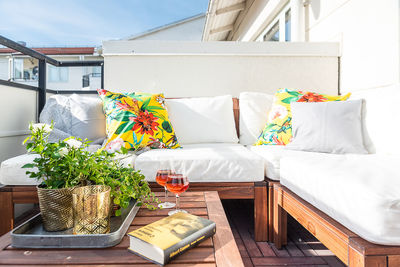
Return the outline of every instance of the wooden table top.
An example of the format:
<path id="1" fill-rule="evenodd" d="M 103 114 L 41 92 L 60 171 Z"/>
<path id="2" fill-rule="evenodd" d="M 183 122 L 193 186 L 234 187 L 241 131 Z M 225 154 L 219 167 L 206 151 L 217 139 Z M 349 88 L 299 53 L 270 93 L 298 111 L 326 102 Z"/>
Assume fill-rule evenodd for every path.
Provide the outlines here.
<path id="1" fill-rule="evenodd" d="M 223 208 L 217 192 L 186 192 L 181 195 L 181 208 L 186 210 L 192 214 L 207 218 L 215 222 L 217 230 L 215 235 L 171 261 L 168 266 L 182 267 L 185 266 L 208 267 L 217 266 L 235 266 L 242 267 L 243 263 Z M 126 235 L 122 240 L 121 243 L 111 248 L 99 249 L 19 249 L 11 247 L 11 239 L 10 232 L 0 237 L 0 265 L 44 265 L 48 266 L 67 265 L 91 266 L 95 265 L 110 266 L 133 266 L 154 265 L 154 264 L 128 251 L 129 239 Z M 128 232 L 153 222 L 166 216 L 169 210 L 162 210 L 150 211 L 144 208 L 141 208 L 132 222 Z M 156 194 L 161 197 L 161 192 Z M 174 199 L 171 197 L 170 202 Z"/>

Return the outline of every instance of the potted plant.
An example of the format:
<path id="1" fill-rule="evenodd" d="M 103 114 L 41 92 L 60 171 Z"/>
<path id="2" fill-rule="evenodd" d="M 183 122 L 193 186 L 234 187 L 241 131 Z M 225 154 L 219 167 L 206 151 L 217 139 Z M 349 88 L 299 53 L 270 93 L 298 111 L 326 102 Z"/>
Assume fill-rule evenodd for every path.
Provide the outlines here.
<path id="1" fill-rule="evenodd" d="M 72 208 L 72 190 L 83 183 L 87 180 L 87 174 L 81 171 L 81 166 L 85 161 L 85 156 L 86 152 L 83 149 L 83 142 L 73 137 L 54 143 L 47 142 L 49 135 L 53 128 L 53 125 L 43 124 L 31 124 L 29 127 L 31 134 L 24 142 L 29 153 L 34 153 L 38 155 L 32 162 L 23 166 L 23 168 L 36 168 L 33 170 L 25 172 L 31 177 L 42 182 L 37 187 L 40 208 L 44 226 L 47 231 L 58 231 L 67 229 L 73 227 Z"/>
<path id="2" fill-rule="evenodd" d="M 40 124 L 30 124 L 31 135 L 24 142 L 29 153 L 34 153 L 38 155 L 32 163 L 24 165 L 23 168 L 37 168 L 26 172 L 30 177 L 38 180 L 42 183 L 37 187 L 40 207 L 45 229 L 49 231 L 59 231 L 73 227 L 72 198 L 72 191 L 78 186 L 90 184 L 110 186 L 113 203 L 119 206 L 116 215 L 121 214 L 121 209 L 127 207 L 131 199 L 135 199 L 150 209 L 156 208 L 150 202 L 157 201 L 143 175 L 129 167 L 125 167 L 115 159 L 115 152 L 127 153 L 126 149 L 119 147 L 108 151 L 101 149 L 95 152 L 90 152 L 88 148 L 90 141 L 80 139 L 72 137 L 53 143 L 47 142 L 54 125 Z"/>

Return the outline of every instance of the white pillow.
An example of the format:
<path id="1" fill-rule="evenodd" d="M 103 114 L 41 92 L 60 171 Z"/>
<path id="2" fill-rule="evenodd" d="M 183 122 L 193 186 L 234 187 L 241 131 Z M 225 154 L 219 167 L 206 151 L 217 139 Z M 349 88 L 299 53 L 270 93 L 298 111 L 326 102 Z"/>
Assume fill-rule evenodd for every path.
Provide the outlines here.
<path id="1" fill-rule="evenodd" d="M 238 141 L 234 119 L 232 95 L 227 95 L 225 96 L 194 98 L 166 99 L 166 105 L 169 117 L 176 134 L 179 143 L 182 144 L 205 143 L 237 143 Z"/>
<path id="2" fill-rule="evenodd" d="M 288 149 L 327 153 L 346 154 L 344 153 L 364 154 L 368 153 L 364 146 L 362 130 L 362 100 L 355 100 L 353 101 L 310 102 L 309 103 L 299 102 L 295 102 L 291 104 L 292 120 L 292 125 L 293 141 L 286 146 Z"/>
<path id="3" fill-rule="evenodd" d="M 102 101 L 97 97 L 91 97 L 74 94 L 70 97 L 71 125 L 71 132 L 72 136 L 73 136 L 94 141 L 94 143 L 101 143 L 106 136 L 106 119 L 103 110 Z"/>
<path id="4" fill-rule="evenodd" d="M 244 145 L 251 145 L 255 143 L 260 135 L 266 123 L 267 123 L 268 113 L 271 108 L 273 102 L 274 96 L 269 94 L 262 93 L 256 92 L 244 92 L 239 95 L 240 119 L 239 127 L 240 129 L 240 143 Z"/>

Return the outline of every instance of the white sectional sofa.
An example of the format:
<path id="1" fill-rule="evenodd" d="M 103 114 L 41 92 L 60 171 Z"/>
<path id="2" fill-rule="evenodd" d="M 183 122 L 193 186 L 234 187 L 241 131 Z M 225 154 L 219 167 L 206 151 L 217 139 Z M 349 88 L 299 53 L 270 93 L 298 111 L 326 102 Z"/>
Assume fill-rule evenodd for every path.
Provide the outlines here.
<path id="1" fill-rule="evenodd" d="M 193 114 L 186 113 L 179 100 L 170 100 L 167 105 L 171 121 L 183 148 L 174 150 L 160 149 L 147 151 L 138 155 L 128 155 L 122 160 L 143 173 L 149 182 L 153 182 L 157 170 L 166 165 L 185 170 L 190 178 L 192 190 L 218 190 L 222 198 L 255 198 L 256 240 L 273 240 L 279 247 L 285 243 L 285 213 L 289 213 L 323 242 L 347 264 L 354 265 L 352 261 L 367 260 L 367 257 L 377 256 L 378 251 L 388 259 L 384 247 L 373 244 L 400 246 L 400 172 L 396 169 L 400 159 L 400 145 L 397 136 L 399 125 L 393 122 L 397 113 L 395 100 L 400 96 L 399 87 L 394 87 L 361 93 L 354 93 L 352 97 L 366 99 L 364 110 L 364 144 L 370 154 L 361 155 L 351 154 L 330 154 L 289 150 L 282 146 L 252 146 L 267 121 L 267 115 L 273 100 L 271 95 L 259 93 L 241 93 L 239 100 L 228 101 L 226 96 L 219 99 L 209 99 L 209 103 L 224 103 L 204 115 L 198 110 L 208 110 L 207 101 L 185 103 L 195 107 Z M 32 155 L 23 155 L 3 162 L 0 172 L 0 184 L 25 186 L 33 184 L 17 166 L 30 159 Z M 195 118 L 207 126 L 200 129 L 193 122 Z M 400 255 L 400 249 L 391 247 L 392 254 Z M 267 190 L 264 180 L 268 181 L 270 190 Z M 373 250 L 370 255 L 366 255 L 368 249 Z"/>
<path id="2" fill-rule="evenodd" d="M 209 98 L 167 99 L 166 103 L 170 118 L 182 149 L 156 149 L 145 151 L 136 154 L 130 153 L 117 159 L 134 168 L 141 171 L 149 182 L 153 190 L 163 190 L 154 182 L 157 170 L 165 167 L 184 171 L 190 179 L 190 191 L 218 191 L 221 199 L 227 198 L 254 199 L 255 203 L 255 238 L 260 241 L 268 239 L 267 220 L 267 188 L 264 179 L 264 164 L 263 159 L 240 143 L 238 135 L 239 115 L 238 99 L 226 96 Z M 55 134 L 50 139 L 64 138 L 73 135 L 95 141 L 89 149 L 97 150 L 105 136 L 105 119 L 102 109 L 101 101 L 94 97 L 81 97 L 74 95 L 70 97 L 58 96 L 50 98 L 41 117 L 42 122 L 48 123 L 55 119 Z M 2 162 L 0 170 L 0 183 L 6 185 L 0 189 L 0 193 L 12 192 L 7 202 L 16 203 L 14 199 L 23 194 L 31 199 L 24 198 L 32 202 L 37 201 L 34 185 L 39 183 L 25 175 L 25 170 L 20 167 L 34 159 L 35 155 L 21 155 Z"/>

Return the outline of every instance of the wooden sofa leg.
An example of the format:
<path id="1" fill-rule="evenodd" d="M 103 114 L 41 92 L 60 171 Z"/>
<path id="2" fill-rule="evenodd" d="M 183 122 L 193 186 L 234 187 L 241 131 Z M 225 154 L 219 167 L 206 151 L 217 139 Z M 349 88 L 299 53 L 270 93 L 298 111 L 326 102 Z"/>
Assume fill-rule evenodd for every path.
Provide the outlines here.
<path id="1" fill-rule="evenodd" d="M 264 181 L 262 182 L 256 182 L 254 186 L 254 212 L 255 234 L 255 241 L 268 241 L 268 196 L 267 185 Z"/>
<path id="2" fill-rule="evenodd" d="M 12 229 L 13 229 L 14 223 L 14 205 L 12 199 L 12 192 L 4 191 L 0 191 L 0 212 L 1 216 L 0 223 L 0 236 L 8 232 Z"/>
<path id="3" fill-rule="evenodd" d="M 273 242 L 274 235 L 273 218 L 273 213 L 274 209 L 273 204 L 274 203 L 273 184 L 269 182 L 268 183 L 267 187 L 268 189 L 268 229 L 268 240 L 269 242 Z"/>
<path id="4" fill-rule="evenodd" d="M 280 186 L 275 186 L 274 189 L 273 214 L 274 212 L 273 217 L 274 225 L 273 223 L 274 231 L 274 235 L 273 239 L 276 247 L 279 249 L 281 249 L 283 245 L 287 245 L 287 212 L 281 207 L 282 201 L 282 192 L 279 187 Z"/>
<path id="5" fill-rule="evenodd" d="M 349 256 L 348 266 L 351 267 L 377 267 L 398 266 L 396 265 L 392 265 L 389 263 L 386 255 L 380 255 L 376 256 L 374 255 L 370 256 L 364 255 L 360 252 L 355 249 L 351 246 L 349 246 Z"/>

